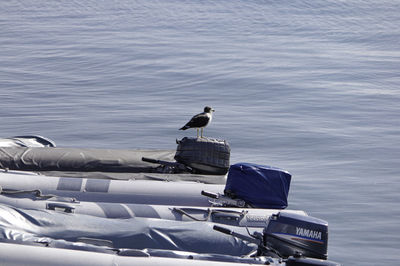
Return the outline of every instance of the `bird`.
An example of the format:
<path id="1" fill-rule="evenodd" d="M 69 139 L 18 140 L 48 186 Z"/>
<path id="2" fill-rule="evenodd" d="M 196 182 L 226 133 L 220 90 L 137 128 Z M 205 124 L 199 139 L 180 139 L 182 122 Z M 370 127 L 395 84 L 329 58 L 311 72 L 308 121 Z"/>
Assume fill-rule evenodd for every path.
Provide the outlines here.
<path id="1" fill-rule="evenodd" d="M 203 138 L 203 128 L 207 126 L 212 120 L 212 113 L 216 111 L 207 105 L 204 109 L 204 112 L 198 114 L 192 117 L 190 121 L 187 123 L 181 128 L 178 130 L 185 130 L 191 128 L 196 128 L 197 130 L 197 139 L 199 136 L 199 129 L 201 129 L 201 138 Z"/>

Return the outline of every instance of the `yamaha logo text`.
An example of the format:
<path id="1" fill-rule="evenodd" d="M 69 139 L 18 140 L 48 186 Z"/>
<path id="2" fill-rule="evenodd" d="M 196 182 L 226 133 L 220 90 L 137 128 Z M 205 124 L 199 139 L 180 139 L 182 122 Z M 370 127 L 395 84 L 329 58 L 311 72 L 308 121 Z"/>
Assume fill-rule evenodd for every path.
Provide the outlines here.
<path id="1" fill-rule="evenodd" d="M 299 227 L 296 227 L 296 234 L 300 236 L 306 237 L 318 240 L 322 240 L 322 232 Z"/>

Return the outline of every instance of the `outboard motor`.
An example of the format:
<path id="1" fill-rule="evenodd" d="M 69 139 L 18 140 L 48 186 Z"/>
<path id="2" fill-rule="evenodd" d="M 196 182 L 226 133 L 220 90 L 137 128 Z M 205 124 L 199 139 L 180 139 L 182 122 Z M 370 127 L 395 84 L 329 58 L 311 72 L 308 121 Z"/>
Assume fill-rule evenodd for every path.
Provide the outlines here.
<path id="1" fill-rule="evenodd" d="M 228 174 L 224 194 L 230 198 L 243 200 L 247 205 L 258 208 L 285 209 L 288 205 L 288 200 L 287 202 L 291 179 L 291 174 L 284 170 L 274 167 L 249 163 L 238 163 L 231 166 Z"/>
<path id="2" fill-rule="evenodd" d="M 224 175 L 228 172 L 230 164 L 229 162 L 230 158 L 230 147 L 227 141 L 210 138 L 191 138 L 185 137 L 176 143 L 178 144 L 174 159 L 178 162 L 193 169 L 192 173 L 219 175 Z"/>
<path id="3" fill-rule="evenodd" d="M 297 256 L 301 255 L 307 257 L 327 260 L 328 225 L 326 221 L 312 217 L 289 213 L 283 213 L 281 212 L 271 216 L 263 233 L 263 242 L 264 246 L 277 252 L 281 257 L 286 258 L 290 256 Z"/>
<path id="4" fill-rule="evenodd" d="M 202 195 L 209 197 L 213 206 L 257 208 L 276 209 L 285 209 L 288 205 L 288 200 L 287 202 L 291 179 L 291 174 L 279 168 L 255 164 L 249 163 L 238 163 L 230 166 L 224 190 L 224 194 L 218 194 L 202 191 Z"/>
<path id="5" fill-rule="evenodd" d="M 271 216 L 268 221 L 263 233 L 255 232 L 253 234 L 245 235 L 238 233 L 226 228 L 214 225 L 213 229 L 222 233 L 230 235 L 251 243 L 258 245 L 258 249 L 257 256 L 269 256 L 274 258 L 278 258 L 288 266 L 340 266 L 340 264 L 333 261 L 327 261 L 328 223 L 323 220 L 308 216 L 290 213 L 279 213 Z"/>

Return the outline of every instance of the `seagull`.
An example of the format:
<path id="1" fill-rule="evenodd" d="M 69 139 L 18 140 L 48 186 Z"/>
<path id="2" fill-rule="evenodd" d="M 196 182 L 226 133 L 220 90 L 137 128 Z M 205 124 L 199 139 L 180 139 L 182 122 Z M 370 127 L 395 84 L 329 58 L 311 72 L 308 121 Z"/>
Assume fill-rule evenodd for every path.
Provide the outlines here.
<path id="1" fill-rule="evenodd" d="M 201 129 L 201 138 L 203 138 L 203 128 L 205 127 L 211 122 L 212 118 L 212 112 L 216 111 L 210 107 L 206 106 L 204 109 L 204 112 L 198 114 L 192 117 L 191 119 L 187 124 L 178 130 L 185 130 L 191 128 L 196 128 L 197 130 L 197 137 L 199 137 L 199 129 Z"/>

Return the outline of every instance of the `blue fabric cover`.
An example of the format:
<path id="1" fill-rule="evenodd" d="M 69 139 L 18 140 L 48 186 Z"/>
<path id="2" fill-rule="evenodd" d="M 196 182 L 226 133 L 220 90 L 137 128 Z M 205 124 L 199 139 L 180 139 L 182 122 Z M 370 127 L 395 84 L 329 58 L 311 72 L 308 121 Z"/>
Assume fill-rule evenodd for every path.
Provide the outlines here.
<path id="1" fill-rule="evenodd" d="M 281 169 L 272 167 L 248 163 L 238 163 L 230 166 L 225 188 L 225 192 L 234 194 L 236 198 L 239 198 L 256 208 L 270 208 L 283 209 L 288 206 L 287 200 L 291 178 L 291 174 Z"/>

